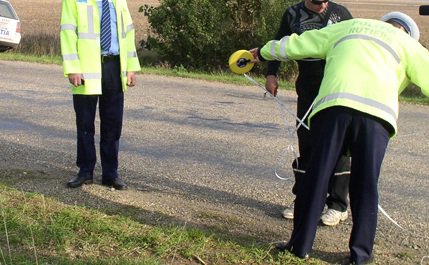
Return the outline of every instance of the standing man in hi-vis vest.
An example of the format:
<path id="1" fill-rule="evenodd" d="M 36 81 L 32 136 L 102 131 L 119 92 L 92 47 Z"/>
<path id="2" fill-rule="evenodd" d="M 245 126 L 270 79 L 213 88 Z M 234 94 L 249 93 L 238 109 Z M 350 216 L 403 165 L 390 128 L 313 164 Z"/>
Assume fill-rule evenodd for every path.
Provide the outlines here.
<path id="1" fill-rule="evenodd" d="M 100 154 L 102 170 L 102 184 L 120 190 L 126 189 L 128 185 L 118 176 L 118 161 L 119 141 L 122 129 L 124 102 L 124 91 L 136 84 L 136 71 L 140 71 L 140 66 L 135 47 L 135 31 L 126 0 L 62 0 L 61 27 L 61 48 L 63 60 L 64 72 L 72 85 L 73 103 L 76 116 L 77 136 L 77 157 L 76 164 L 79 168 L 78 174 L 67 183 L 70 188 L 74 188 L 93 183 L 93 174 L 96 162 L 96 150 L 94 141 L 96 108 L 99 103 L 100 129 Z"/>

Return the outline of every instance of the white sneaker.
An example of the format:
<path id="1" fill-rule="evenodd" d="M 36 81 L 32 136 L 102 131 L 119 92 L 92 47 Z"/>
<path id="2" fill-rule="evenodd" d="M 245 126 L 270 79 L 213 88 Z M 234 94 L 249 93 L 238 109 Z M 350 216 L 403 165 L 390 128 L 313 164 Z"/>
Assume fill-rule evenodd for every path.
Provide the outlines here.
<path id="1" fill-rule="evenodd" d="M 339 224 L 341 220 L 342 221 L 345 221 L 348 217 L 348 213 L 347 211 L 343 212 L 332 209 L 328 209 L 325 213 L 322 214 L 321 219 L 321 220 L 324 225 L 331 226 L 335 226 Z"/>
<path id="2" fill-rule="evenodd" d="M 294 203 L 291 204 L 291 205 L 282 211 L 282 217 L 286 219 L 293 219 L 294 217 Z"/>

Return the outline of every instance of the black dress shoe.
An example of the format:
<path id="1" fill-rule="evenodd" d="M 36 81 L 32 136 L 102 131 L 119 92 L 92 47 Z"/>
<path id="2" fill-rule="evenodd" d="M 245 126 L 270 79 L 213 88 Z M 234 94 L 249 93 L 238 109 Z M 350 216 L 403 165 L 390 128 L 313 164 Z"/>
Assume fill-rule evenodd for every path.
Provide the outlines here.
<path id="1" fill-rule="evenodd" d="M 71 188 L 76 188 L 81 186 L 84 184 L 92 184 L 93 182 L 93 177 L 89 174 L 83 174 L 79 175 L 78 173 L 78 175 L 74 177 L 69 181 L 68 180 L 67 186 Z"/>
<path id="2" fill-rule="evenodd" d="M 112 187 L 116 189 L 117 190 L 126 190 L 127 188 L 127 186 L 123 180 L 119 177 L 116 178 L 112 180 L 106 181 L 107 180 L 102 180 L 102 185 Z"/>
<path id="3" fill-rule="evenodd" d="M 298 255 L 295 253 L 294 252 L 292 248 L 289 244 L 289 243 L 282 241 L 284 242 L 278 242 L 275 247 L 279 252 L 283 252 L 287 251 L 291 253 L 299 258 L 304 259 L 309 259 L 309 255 L 308 254 L 302 255 Z"/>
<path id="4" fill-rule="evenodd" d="M 275 246 L 276 250 L 281 251 L 279 252 L 289 251 L 290 249 L 288 247 L 287 242 L 278 242 Z"/>

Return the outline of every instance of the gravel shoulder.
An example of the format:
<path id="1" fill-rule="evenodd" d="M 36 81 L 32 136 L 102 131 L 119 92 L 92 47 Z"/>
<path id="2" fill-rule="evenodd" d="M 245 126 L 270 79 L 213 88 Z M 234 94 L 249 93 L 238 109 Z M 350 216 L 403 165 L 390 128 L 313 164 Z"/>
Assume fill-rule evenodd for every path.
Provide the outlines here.
<path id="1" fill-rule="evenodd" d="M 288 240 L 293 223 L 280 217 L 280 211 L 294 200 L 291 193 L 292 180 L 280 180 L 273 175 L 276 168 L 284 177 L 292 177 L 288 165 L 293 153 L 284 151 L 290 146 L 296 147 L 296 138 L 288 132 L 294 123 L 292 119 L 282 117 L 274 101 L 264 97 L 261 88 L 246 85 L 240 86 L 195 80 L 139 74 L 138 86 L 127 92 L 124 129 L 120 149 L 120 172 L 131 188 L 126 191 L 109 190 L 100 185 L 100 167 L 96 167 L 96 184 L 73 190 L 65 187 L 65 183 L 75 172 L 75 140 L 74 117 L 71 98 L 61 67 L 18 62 L 0 61 L 2 72 L 0 95 L 0 181 L 20 190 L 41 193 L 72 205 L 81 205 L 109 212 L 118 212 L 144 223 L 156 225 L 179 225 L 209 229 L 218 236 L 234 238 L 249 244 L 267 245 L 278 240 Z M 391 141 L 385 159 L 380 180 L 380 204 L 404 229 L 399 229 L 380 213 L 375 249 L 376 264 L 421 264 L 424 256 L 429 256 L 429 183 L 427 179 L 429 170 L 429 122 L 429 106 L 402 104 L 399 122 L 399 135 Z M 319 227 L 312 255 L 329 264 L 339 263 L 348 253 L 348 239 L 351 227 L 351 217 L 336 228 Z M 293 92 L 281 91 L 279 97 L 294 113 L 296 100 Z M 133 210 L 125 213 L 124 208 Z"/>

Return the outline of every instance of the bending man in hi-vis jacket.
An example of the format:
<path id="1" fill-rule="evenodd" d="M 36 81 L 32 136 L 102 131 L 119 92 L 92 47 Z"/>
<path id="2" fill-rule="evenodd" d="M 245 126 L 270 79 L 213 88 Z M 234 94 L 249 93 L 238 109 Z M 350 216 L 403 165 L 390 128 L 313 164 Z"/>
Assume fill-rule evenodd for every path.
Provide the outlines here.
<path id="1" fill-rule="evenodd" d="M 123 121 L 124 93 L 128 87 L 134 86 L 136 82 L 135 72 L 141 70 L 135 47 L 135 31 L 126 0 L 62 0 L 61 27 L 61 50 L 63 59 L 64 73 L 72 84 L 73 104 L 76 116 L 77 134 L 77 157 L 76 164 L 79 169 L 78 173 L 67 184 L 70 188 L 74 188 L 93 183 L 93 177 L 96 160 L 96 151 L 94 141 L 95 128 L 94 124 L 97 105 L 99 103 L 100 127 L 100 154 L 102 170 L 101 183 L 123 191 L 127 186 L 118 173 L 118 161 L 119 141 L 121 134 Z"/>
<path id="2" fill-rule="evenodd" d="M 352 158 L 349 193 L 353 224 L 349 243 L 351 264 L 364 264 L 371 260 L 377 223 L 378 201 L 378 180 L 382 163 L 389 139 L 397 133 L 398 103 L 398 96 L 411 82 L 420 87 L 425 95 L 429 97 L 429 79 L 427 73 L 429 66 L 429 51 L 418 42 L 419 32 L 417 25 L 409 16 L 399 12 L 392 12 L 382 17 L 382 21 L 367 19 L 352 19 L 317 30 L 306 31 L 300 35 L 293 34 L 280 40 L 270 41 L 260 49 L 256 48 L 249 51 L 255 56 L 255 62 L 269 60 L 295 60 L 309 57 L 326 59 L 324 77 L 309 120 L 312 145 L 312 151 L 304 179 L 298 183 L 295 205 L 293 230 L 289 242 L 277 245 L 279 250 L 287 250 L 302 258 L 308 257 L 313 245 L 318 222 L 325 203 L 329 180 L 341 155 L 348 151 Z"/>

